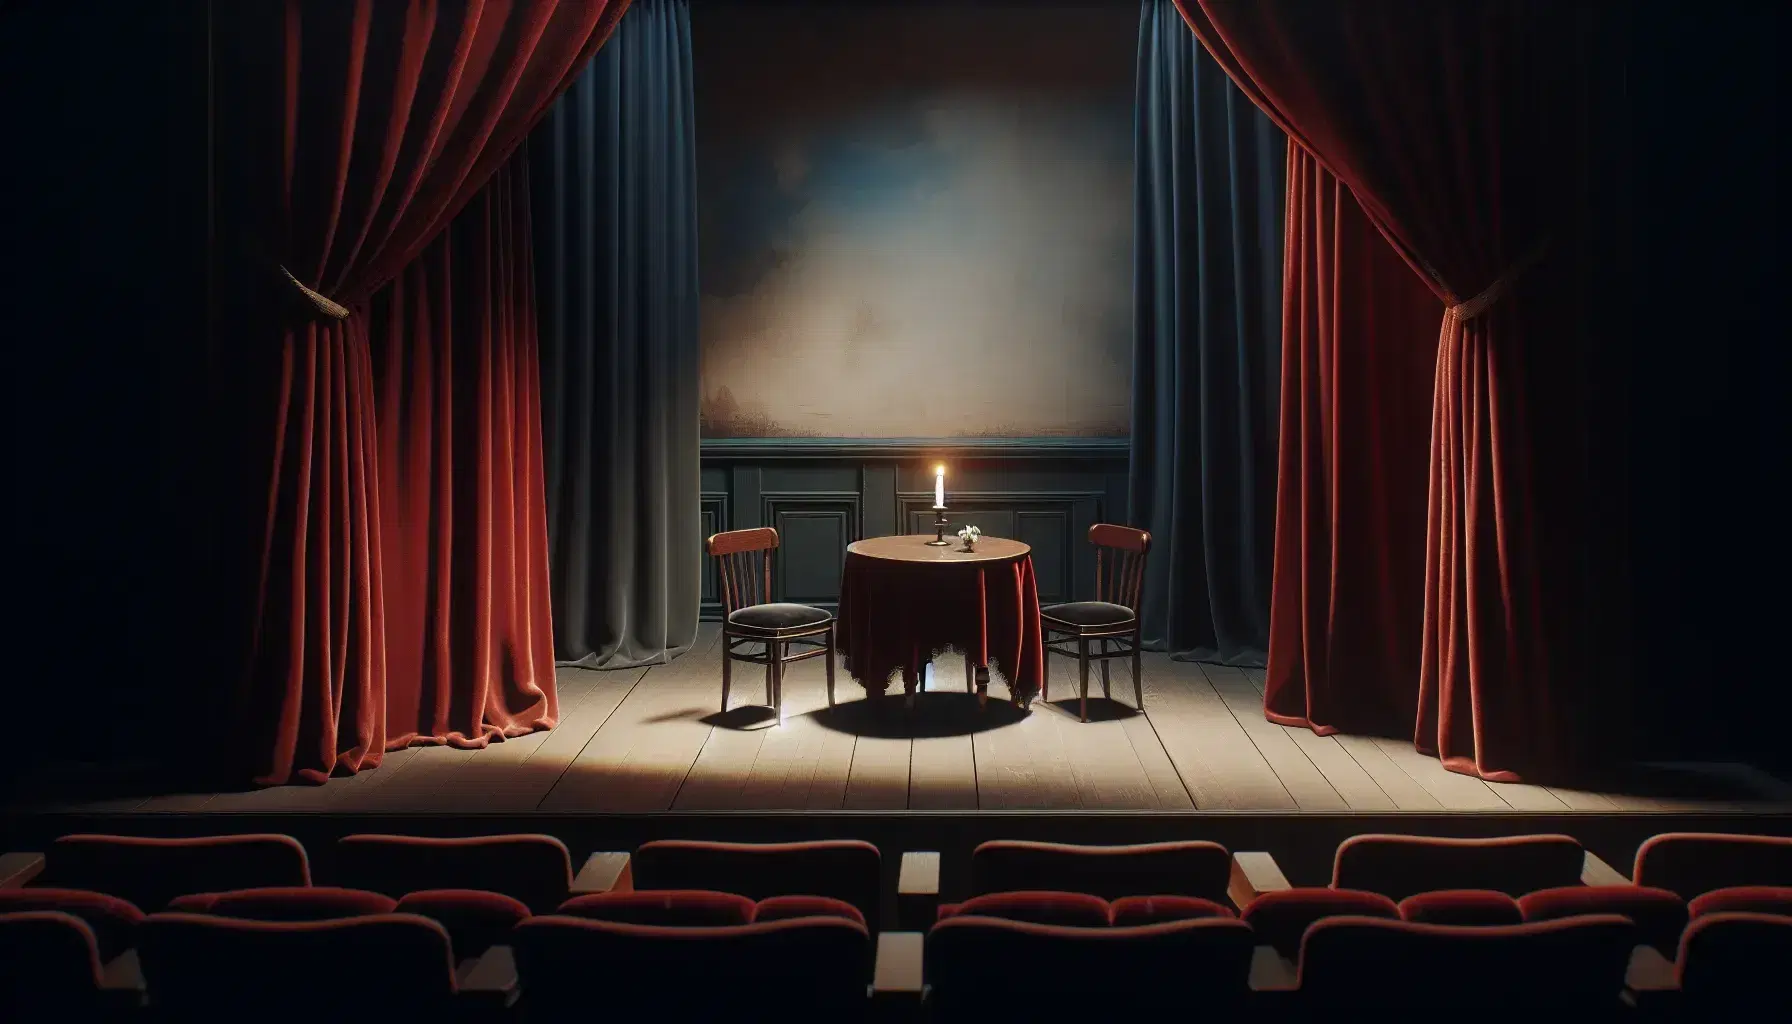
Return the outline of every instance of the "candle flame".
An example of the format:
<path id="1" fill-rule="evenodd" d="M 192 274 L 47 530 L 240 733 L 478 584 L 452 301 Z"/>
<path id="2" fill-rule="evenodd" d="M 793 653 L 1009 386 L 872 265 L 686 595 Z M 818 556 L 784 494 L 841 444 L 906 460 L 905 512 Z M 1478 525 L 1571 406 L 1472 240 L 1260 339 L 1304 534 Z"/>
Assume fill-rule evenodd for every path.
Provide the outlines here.
<path id="1" fill-rule="evenodd" d="M 939 465 L 936 465 L 935 470 L 936 475 L 940 475 L 943 476 L 945 471 L 943 464 Z"/>

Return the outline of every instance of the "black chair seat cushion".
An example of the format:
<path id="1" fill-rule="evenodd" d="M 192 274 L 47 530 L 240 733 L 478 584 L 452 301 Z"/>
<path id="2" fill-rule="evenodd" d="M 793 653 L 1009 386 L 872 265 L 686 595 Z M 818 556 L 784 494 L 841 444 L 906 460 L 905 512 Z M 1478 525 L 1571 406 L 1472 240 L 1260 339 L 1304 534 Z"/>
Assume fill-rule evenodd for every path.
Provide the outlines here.
<path id="1" fill-rule="evenodd" d="M 729 616 L 729 621 L 734 624 L 763 629 L 787 629 L 823 625 L 831 619 L 829 613 L 813 607 L 791 603 L 766 603 L 738 609 Z"/>
<path id="2" fill-rule="evenodd" d="M 1086 627 L 1122 625 L 1133 620 L 1134 614 L 1132 610 L 1122 605 L 1098 601 L 1082 601 L 1046 606 L 1041 609 L 1041 614 L 1044 619 Z"/>

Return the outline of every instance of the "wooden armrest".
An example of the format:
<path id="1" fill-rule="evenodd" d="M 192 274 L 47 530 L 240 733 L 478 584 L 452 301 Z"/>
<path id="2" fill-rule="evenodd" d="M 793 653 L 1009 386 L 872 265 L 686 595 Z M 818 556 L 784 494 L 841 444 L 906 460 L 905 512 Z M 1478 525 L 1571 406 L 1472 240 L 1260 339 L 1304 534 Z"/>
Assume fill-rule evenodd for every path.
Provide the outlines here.
<path id="1" fill-rule="evenodd" d="M 470 1000 L 496 1006 L 509 1006 L 517 999 L 519 983 L 512 947 L 503 945 L 492 946 L 484 955 L 464 961 L 456 972 L 459 995 Z"/>
<path id="2" fill-rule="evenodd" d="M 631 891 L 633 887 L 630 854 L 626 852 L 595 852 L 590 855 L 575 877 L 569 892 L 570 896 L 609 892 Z"/>
<path id="3" fill-rule="evenodd" d="M 920 932 L 880 932 L 878 936 L 871 996 L 875 1001 L 919 1004 L 923 991 L 923 969 L 924 935 Z"/>
<path id="4" fill-rule="evenodd" d="M 102 967 L 99 986 L 102 1003 L 112 1008 L 122 1010 L 141 1007 L 144 1000 L 145 984 L 137 951 L 132 949 L 125 951 Z"/>
<path id="5" fill-rule="evenodd" d="M 1584 852 L 1583 867 L 1581 875 L 1581 884 L 1589 886 L 1618 885 L 1627 885 L 1631 882 L 1624 874 L 1618 871 L 1589 850 Z"/>
<path id="6" fill-rule="evenodd" d="M 39 875 L 45 866 L 45 859 L 43 853 L 25 852 L 8 852 L 0 855 L 0 888 L 22 888 Z"/>
<path id="7" fill-rule="evenodd" d="M 907 851 L 902 854 L 897 887 L 897 926 L 905 930 L 922 932 L 931 926 L 937 916 L 939 901 L 940 854 L 936 852 Z"/>
<path id="8" fill-rule="evenodd" d="M 1298 988 L 1298 973 L 1296 967 L 1281 956 L 1277 950 L 1269 946 L 1258 946 L 1254 948 L 1250 969 L 1249 984 L 1252 992 L 1292 992 Z"/>
<path id="9" fill-rule="evenodd" d="M 1266 892 L 1291 889 L 1292 887 L 1269 852 L 1238 852 L 1233 855 L 1228 894 L 1237 909 L 1242 911 L 1258 896 Z"/>
<path id="10" fill-rule="evenodd" d="M 1627 968 L 1623 1001 L 1638 1011 L 1651 1017 L 1659 1016 L 1679 998 L 1680 991 L 1676 966 L 1653 947 L 1644 945 L 1634 948 Z"/>

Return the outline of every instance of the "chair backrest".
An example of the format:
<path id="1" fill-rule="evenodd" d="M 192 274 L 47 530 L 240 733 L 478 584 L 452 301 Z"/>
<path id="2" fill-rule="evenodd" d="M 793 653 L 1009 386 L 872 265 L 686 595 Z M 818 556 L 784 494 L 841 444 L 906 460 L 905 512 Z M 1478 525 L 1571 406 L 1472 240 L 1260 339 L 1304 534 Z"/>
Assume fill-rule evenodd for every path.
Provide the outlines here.
<path id="1" fill-rule="evenodd" d="M 422 1018 L 428 1013 L 449 1013 L 457 986 L 449 936 L 438 923 L 411 914 L 382 914 L 318 921 L 263 921 L 171 912 L 151 915 L 140 930 L 139 956 L 150 1002 L 176 1019 L 262 1019 L 275 1007 L 282 1019 L 323 1014 L 357 1015 L 372 1012 Z"/>
<path id="2" fill-rule="evenodd" d="M 102 892 L 128 900 L 145 911 L 161 910 L 173 898 L 190 893 L 275 886 L 309 886 L 310 870 L 304 847 L 288 835 L 254 834 L 181 838 L 163 838 L 76 834 L 54 840 L 46 852 L 45 869 L 36 881 L 39 885 Z"/>
<path id="3" fill-rule="evenodd" d="M 82 1020 L 80 1011 L 93 1008 L 100 988 L 101 959 L 95 934 L 81 917 L 63 911 L 27 910 L 0 914 L 0 1007 L 5 1007 L 8 1019 L 43 1020 Z"/>
<path id="4" fill-rule="evenodd" d="M 1616 885 L 1574 885 L 1536 891 L 1519 898 L 1518 903 L 1527 922 L 1551 920 L 1588 914 L 1617 914 L 1630 918 L 1638 927 L 1640 939 L 1671 959 L 1675 956 L 1682 933 L 1689 918 L 1689 904 L 1674 893 L 1658 888 L 1620 884 Z"/>
<path id="5" fill-rule="evenodd" d="M 1584 849 L 1570 836 L 1549 834 L 1476 839 L 1444 838 L 1389 834 L 1365 834 L 1347 838 L 1336 850 L 1332 883 L 1333 887 L 1381 893 L 1397 900 L 1425 892 L 1452 889 L 1487 889 L 1517 897 L 1533 891 L 1579 883 L 1584 861 Z"/>
<path id="6" fill-rule="evenodd" d="M 934 925 L 925 938 L 924 963 L 934 1020 L 1152 1019 L 1171 1006 L 1196 1011 L 1181 1015 L 1203 1019 L 1232 1019 L 1242 1008 L 1247 995 L 1253 939 L 1251 929 L 1236 919 L 1216 917 L 1130 927 L 1069 927 L 977 916 L 953 916 Z"/>
<path id="7" fill-rule="evenodd" d="M 1398 903 L 1400 920 L 1430 924 L 1487 926 L 1520 924 L 1525 920 L 1518 901 L 1505 893 L 1480 889 L 1451 889 L 1410 895 Z"/>
<path id="8" fill-rule="evenodd" d="M 1680 832 L 1655 835 L 1638 847 L 1632 879 L 1636 884 L 1664 888 L 1690 900 L 1712 890 L 1747 885 L 1792 886 L 1792 837 Z"/>
<path id="9" fill-rule="evenodd" d="M 1792 991 L 1785 984 L 1786 964 L 1792 964 L 1792 916 L 1740 912 L 1707 914 L 1691 921 L 1683 936 L 1676 964 L 1683 995 L 1692 1006 L 1705 1013 L 1720 1007 L 1736 1010 L 1734 1015 L 1701 1016 L 1697 1019 L 1785 1019 L 1792 1014 Z"/>
<path id="10" fill-rule="evenodd" d="M 859 840 L 826 840 L 786 843 L 739 843 L 686 840 L 658 840 L 641 845 L 631 857 L 632 882 L 637 890 L 697 889 L 720 891 L 758 900 L 787 895 L 823 896 L 841 900 L 858 908 L 874 932 L 881 912 L 881 859 L 876 846 Z"/>
<path id="11" fill-rule="evenodd" d="M 1619 1006 L 1636 932 L 1630 920 L 1616 915 L 1589 915 L 1546 922 L 1500 926 L 1451 926 L 1359 917 L 1338 917 L 1319 920 L 1306 931 L 1299 957 L 1299 997 L 1312 1010 L 1338 1011 L 1411 1010 L 1448 1018 L 1469 1015 L 1481 1020 L 1489 1010 L 1612 1011 Z"/>
<path id="12" fill-rule="evenodd" d="M 1222 902 L 1226 899 L 1232 860 L 1225 847 L 1209 841 L 1187 841 L 1115 846 L 1102 846 L 1011 840 L 991 840 L 976 846 L 971 857 L 971 891 L 973 895 L 1016 890 L 1053 890 L 1087 893 L 1109 900 L 1129 896 L 1182 895 Z"/>
<path id="13" fill-rule="evenodd" d="M 771 579 L 773 554 L 780 542 L 778 531 L 770 526 L 717 533 L 709 538 L 706 546 L 709 554 L 717 559 L 725 616 L 741 608 L 769 602 L 771 598 Z"/>
<path id="14" fill-rule="evenodd" d="M 1346 916 L 1369 917 L 1393 920 L 1399 918 L 1399 908 L 1393 900 L 1383 894 L 1323 887 L 1304 887 L 1270 891 L 1256 897 L 1243 911 L 1242 919 L 1253 928 L 1258 943 L 1272 947 L 1291 961 L 1297 957 L 1306 930 L 1314 923 L 1325 918 Z"/>
<path id="15" fill-rule="evenodd" d="M 573 879 L 572 859 L 565 845 L 555 837 L 538 834 L 516 834 L 458 838 L 360 834 L 343 837 L 336 846 L 337 875 L 345 885 L 398 897 L 420 890 L 471 889 L 503 894 L 522 901 L 537 913 L 549 913 L 567 898 Z"/>
<path id="16" fill-rule="evenodd" d="M 658 926 L 544 914 L 518 925 L 513 942 L 526 1011 L 534 1019 L 588 1019 L 595 1005 L 616 1020 L 638 1015 L 652 1019 L 856 1019 L 865 1012 L 871 969 L 871 935 L 862 924 L 835 917 L 811 917 L 723 927 Z"/>
<path id="17" fill-rule="evenodd" d="M 221 892 L 193 894 L 176 898 L 168 906 L 169 912 L 190 913 L 260 921 L 315 921 L 395 912 L 398 902 L 390 896 L 365 890 L 331 887 L 271 887 Z"/>
<path id="18" fill-rule="evenodd" d="M 103 964 L 134 945 L 136 930 L 145 916 L 133 903 L 114 896 L 82 890 L 31 887 L 18 889 L 0 889 L 0 914 L 32 912 L 58 912 L 71 915 L 83 921 L 93 933 L 99 958 Z"/>
<path id="19" fill-rule="evenodd" d="M 1151 544 L 1150 534 L 1143 530 L 1111 524 L 1098 523 L 1090 527 L 1087 538 L 1096 548 L 1096 600 L 1120 605 L 1135 610 L 1139 607 L 1145 560 Z"/>

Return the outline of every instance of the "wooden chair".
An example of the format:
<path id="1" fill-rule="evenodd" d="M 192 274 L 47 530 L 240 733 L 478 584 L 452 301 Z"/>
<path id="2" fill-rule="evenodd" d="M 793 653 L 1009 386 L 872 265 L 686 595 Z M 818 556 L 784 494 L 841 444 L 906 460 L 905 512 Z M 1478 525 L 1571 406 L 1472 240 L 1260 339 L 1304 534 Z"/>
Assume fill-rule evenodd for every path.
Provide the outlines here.
<path id="1" fill-rule="evenodd" d="M 805 605 L 770 601 L 772 552 L 780 545 L 776 529 L 764 527 L 719 533 L 708 538 L 707 551 L 718 560 L 725 615 L 723 627 L 724 656 L 722 682 L 722 711 L 727 710 L 734 660 L 766 665 L 767 701 L 782 720 L 782 684 L 785 665 L 817 656 L 825 657 L 828 705 L 835 703 L 835 618 L 826 611 Z M 792 643 L 807 648 L 791 654 Z M 758 653 L 741 649 L 760 646 Z"/>
<path id="2" fill-rule="evenodd" d="M 1137 706 L 1144 711 L 1140 654 L 1140 624 L 1137 614 L 1145 560 L 1152 539 L 1146 531 L 1110 524 L 1096 524 L 1089 529 L 1088 539 L 1096 548 L 1096 600 L 1049 605 L 1040 610 L 1048 657 L 1050 653 L 1078 659 L 1081 698 L 1079 711 L 1081 720 L 1086 723 L 1090 660 L 1100 661 L 1103 695 L 1111 698 L 1108 660 L 1130 656 Z M 1049 701 L 1049 664 L 1042 696 Z M 1091 641 L 1100 646 L 1092 653 Z"/>

